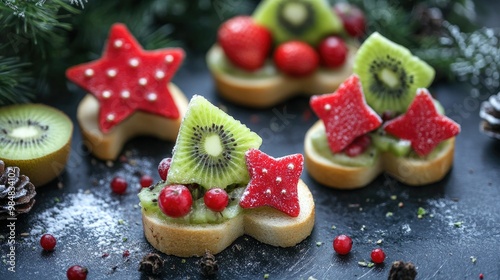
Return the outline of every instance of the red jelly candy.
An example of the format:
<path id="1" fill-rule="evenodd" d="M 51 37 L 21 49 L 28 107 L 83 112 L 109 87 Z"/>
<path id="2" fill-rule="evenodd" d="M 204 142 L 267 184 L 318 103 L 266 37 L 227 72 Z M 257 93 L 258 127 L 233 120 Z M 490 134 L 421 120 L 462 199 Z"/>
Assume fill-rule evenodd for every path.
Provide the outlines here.
<path id="1" fill-rule="evenodd" d="M 367 104 L 364 97 L 358 75 L 351 75 L 344 83 L 340 85 L 336 92 L 312 97 L 310 101 L 310 105 L 316 114 L 324 123 L 329 146 L 332 152 L 336 153 L 341 151 L 345 148 L 358 137 L 378 128 L 382 123 L 381 119 Z"/>
<path id="2" fill-rule="evenodd" d="M 297 187 L 303 168 L 303 156 L 299 154 L 290 155 L 276 159 L 256 149 L 250 149 L 246 154 L 247 167 L 251 178 L 249 183 L 240 201 L 241 208 L 253 208 L 263 206 L 269 206 L 279 210 L 293 217 L 297 217 L 300 212 Z"/>
<path id="3" fill-rule="evenodd" d="M 96 97 L 100 104 L 99 119 L 100 130 L 105 133 L 137 111 L 143 111 L 174 119 L 179 118 L 179 112 L 167 86 L 180 65 L 184 57 L 183 49 L 174 48 L 152 51 L 145 51 L 123 24 L 114 24 L 111 29 L 108 39 L 107 45 L 101 58 L 97 60 L 72 67 L 66 71 L 67 78 Z"/>
<path id="4" fill-rule="evenodd" d="M 418 90 L 416 97 L 410 105 L 406 113 L 385 123 L 384 128 L 386 132 L 402 139 L 409 140 L 414 151 L 420 156 L 424 156 L 430 153 L 439 143 L 456 135 L 460 132 L 460 126 L 452 120 L 445 116 L 438 113 L 431 96 L 427 89 L 422 88 Z"/>

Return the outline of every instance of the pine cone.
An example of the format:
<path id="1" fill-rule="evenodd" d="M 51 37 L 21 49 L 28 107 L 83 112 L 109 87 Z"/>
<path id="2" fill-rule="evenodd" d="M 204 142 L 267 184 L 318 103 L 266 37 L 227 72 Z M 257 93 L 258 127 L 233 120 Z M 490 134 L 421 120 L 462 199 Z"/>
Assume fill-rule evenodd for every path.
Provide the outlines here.
<path id="1" fill-rule="evenodd" d="M 416 278 L 417 272 L 415 266 L 411 263 L 410 262 L 406 263 L 402 261 L 394 261 L 392 265 L 389 274 L 388 280 L 413 280 Z"/>
<path id="2" fill-rule="evenodd" d="M 15 217 L 20 214 L 26 213 L 30 211 L 35 202 L 34 198 L 36 194 L 35 187 L 30 181 L 28 176 L 20 175 L 20 171 L 18 167 L 5 167 L 4 161 L 0 160 L 0 220 L 6 220 L 4 219 Z"/>
<path id="3" fill-rule="evenodd" d="M 214 255 L 210 252 L 211 251 L 206 250 L 205 255 L 201 258 L 200 262 L 201 270 L 202 274 L 206 276 L 214 275 L 218 270 L 218 265 Z"/>
<path id="4" fill-rule="evenodd" d="M 143 272 L 148 275 L 158 275 L 162 272 L 164 264 L 164 260 L 162 259 L 160 255 L 153 253 L 148 253 L 148 254 L 144 256 L 139 265 L 139 271 Z"/>
<path id="5" fill-rule="evenodd" d="M 500 140 L 500 93 L 497 94 L 492 96 L 491 95 L 488 101 L 484 101 L 481 106 L 479 115 L 483 120 L 480 125 L 480 131 L 489 136 Z"/>

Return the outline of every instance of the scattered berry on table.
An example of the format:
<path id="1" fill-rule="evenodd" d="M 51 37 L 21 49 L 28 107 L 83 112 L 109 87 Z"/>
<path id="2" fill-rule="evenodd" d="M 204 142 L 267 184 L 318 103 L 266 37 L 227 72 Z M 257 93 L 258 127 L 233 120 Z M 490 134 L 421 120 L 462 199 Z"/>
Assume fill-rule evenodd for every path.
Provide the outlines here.
<path id="1" fill-rule="evenodd" d="M 146 188 L 152 185 L 153 181 L 153 179 L 150 175 L 144 174 L 146 175 L 142 175 L 140 179 L 140 184 L 142 188 Z"/>
<path id="2" fill-rule="evenodd" d="M 210 188 L 204 195 L 204 202 L 207 207 L 211 210 L 216 212 L 220 212 L 224 210 L 228 204 L 229 202 L 229 197 L 226 191 L 220 188 Z"/>
<path id="3" fill-rule="evenodd" d="M 376 264 L 380 264 L 384 262 L 386 256 L 384 251 L 382 249 L 378 248 L 372 250 L 371 254 L 371 258 L 372 262 Z"/>
<path id="4" fill-rule="evenodd" d="M 88 270 L 86 267 L 83 267 L 79 265 L 74 265 L 70 267 L 69 267 L 66 273 L 68 280 L 84 280 L 87 278 Z"/>
<path id="5" fill-rule="evenodd" d="M 333 242 L 333 247 L 336 252 L 341 255 L 346 255 L 351 251 L 353 243 L 352 239 L 349 236 L 345 235 L 340 235 L 336 237 L 335 238 Z"/>
<path id="6" fill-rule="evenodd" d="M 172 158 L 165 158 L 159 163 L 158 168 L 158 172 L 162 180 L 166 180 L 167 176 L 171 163 Z"/>
<path id="7" fill-rule="evenodd" d="M 111 189 L 114 193 L 119 194 L 124 194 L 126 191 L 128 185 L 127 181 L 123 178 L 119 176 L 117 176 L 113 178 L 110 184 Z"/>
<path id="8" fill-rule="evenodd" d="M 189 190 L 186 186 L 182 185 L 170 185 L 164 187 L 160 192 L 158 199 L 158 204 L 163 213 L 168 216 L 176 218 L 185 216 L 190 212 L 193 200 L 192 201 L 192 196 Z"/>
<path id="9" fill-rule="evenodd" d="M 53 235 L 49 234 L 43 234 L 40 239 L 40 244 L 42 248 L 46 251 L 53 251 L 56 245 L 56 239 Z"/>
<path id="10" fill-rule="evenodd" d="M 320 42 L 318 47 L 318 51 L 322 65 L 329 68 L 337 68 L 341 66 L 345 63 L 347 57 L 348 49 L 343 39 L 337 36 L 328 36 Z"/>

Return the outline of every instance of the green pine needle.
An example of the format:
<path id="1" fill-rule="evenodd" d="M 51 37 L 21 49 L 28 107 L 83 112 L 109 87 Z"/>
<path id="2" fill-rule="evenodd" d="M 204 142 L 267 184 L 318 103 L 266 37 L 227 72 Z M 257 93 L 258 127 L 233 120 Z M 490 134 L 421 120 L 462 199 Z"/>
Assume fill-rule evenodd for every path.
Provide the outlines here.
<path id="1" fill-rule="evenodd" d="M 30 64 L 24 63 L 20 63 L 18 59 L 9 57 L 0 57 L 0 106 L 28 102 L 32 100 L 34 96 L 29 85 L 34 82 L 27 71 L 27 67 Z"/>

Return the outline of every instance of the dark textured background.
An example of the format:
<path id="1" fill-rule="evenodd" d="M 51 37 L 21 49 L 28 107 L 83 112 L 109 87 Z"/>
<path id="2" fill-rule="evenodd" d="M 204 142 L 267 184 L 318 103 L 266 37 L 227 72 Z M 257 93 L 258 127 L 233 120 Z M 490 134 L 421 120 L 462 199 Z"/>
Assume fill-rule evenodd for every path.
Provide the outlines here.
<path id="1" fill-rule="evenodd" d="M 296 247 L 283 249 L 264 245 L 248 237 L 239 238 L 235 244 L 216 256 L 220 266 L 216 279 L 261 279 L 268 273 L 270 279 L 306 279 L 311 276 L 317 279 L 386 279 L 393 260 L 412 261 L 418 268 L 418 279 L 479 279 L 479 274 L 484 273 L 485 279 L 500 279 L 500 182 L 500 142 L 490 139 L 478 132 L 480 102 L 489 96 L 470 97 L 470 87 L 462 84 L 438 84 L 432 86 L 431 91 L 442 103 L 449 116 L 461 124 L 463 132 L 457 137 L 454 167 L 442 182 L 425 187 L 407 187 L 382 174 L 366 188 L 354 191 L 336 191 L 317 184 L 305 172 L 301 177 L 309 186 L 315 198 L 317 212 L 315 227 L 310 237 Z M 170 156 L 173 143 L 145 137 L 135 139 L 126 144 L 127 162 L 118 161 L 111 167 L 90 157 L 82 146 L 81 134 L 76 124 L 73 141 L 71 157 L 66 170 L 60 179 L 62 189 L 58 188 L 58 180 L 38 190 L 37 203 L 29 215 L 20 216 L 17 222 L 16 274 L 8 273 L 3 262 L 0 271 L 0 279 L 64 279 L 67 267 L 74 264 L 86 265 L 90 271 L 88 279 L 148 279 L 136 270 L 143 255 L 154 250 L 143 237 L 139 211 L 137 207 L 138 173 L 150 173 L 157 180 L 156 166 L 163 157 Z M 229 114 L 240 120 L 263 137 L 262 151 L 276 157 L 303 151 L 303 138 L 306 131 L 317 120 L 308 107 L 308 98 L 299 97 L 265 110 L 254 110 L 233 105 L 218 97 L 201 54 L 189 53 L 187 59 L 173 80 L 187 95 L 202 94 L 215 104 L 224 106 Z M 48 254 L 42 252 L 38 244 L 39 234 L 37 230 L 44 227 L 55 228 L 36 218 L 62 206 L 70 208 L 69 202 L 80 196 L 95 197 L 104 217 L 116 219 L 116 223 L 107 235 L 106 230 L 79 229 L 74 223 L 59 231 L 57 250 Z M 180 258 L 163 255 L 167 261 L 162 277 L 176 279 L 201 279 L 197 258 Z M 67 112 L 74 121 L 77 104 L 84 94 L 70 85 L 68 92 L 61 92 L 60 98 L 47 102 Z M 344 233 L 350 235 L 354 241 L 353 251 L 346 257 L 339 257 L 334 252 L 331 245 L 334 236 Z M 358 261 L 369 260 L 370 251 L 379 246 L 388 254 L 384 265 L 370 268 L 358 266 Z M 130 183 L 128 191 L 124 196 L 113 195 L 107 184 L 116 174 L 125 175 Z M 497 26 L 498 20 L 493 18 L 487 9 L 483 9 L 485 25 Z M 417 210 L 420 206 L 429 212 L 421 219 L 417 218 Z M 7 236 L 6 225 L 3 221 L 0 225 L 0 235 Z M 127 259 L 122 257 L 124 249 L 132 253 Z M 2 245 L 2 258 L 4 262 L 7 247 Z M 386 217 L 386 212 L 393 212 L 393 217 Z M 455 222 L 463 222 L 461 227 L 454 226 Z M 404 202 L 404 207 L 398 208 L 398 202 Z M 81 214 L 74 221 L 83 220 Z M 375 244 L 377 240 L 382 240 L 381 245 Z"/>

